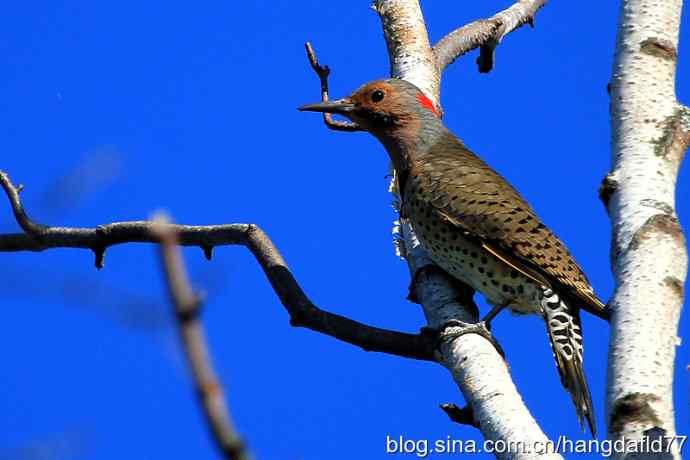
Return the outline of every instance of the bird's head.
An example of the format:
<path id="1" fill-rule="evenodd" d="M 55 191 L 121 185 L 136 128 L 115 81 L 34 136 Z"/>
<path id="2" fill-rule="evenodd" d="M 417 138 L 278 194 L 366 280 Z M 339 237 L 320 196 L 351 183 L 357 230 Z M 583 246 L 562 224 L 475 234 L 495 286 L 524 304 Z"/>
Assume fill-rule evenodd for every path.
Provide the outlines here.
<path id="1" fill-rule="evenodd" d="M 404 80 L 398 79 L 388 79 L 369 82 L 362 86 L 349 96 L 341 99 L 306 105 L 299 107 L 299 111 L 311 111 L 343 115 L 378 137 L 383 138 L 399 132 L 412 130 L 417 131 L 421 122 L 425 120 L 439 120 L 439 114 L 433 102 L 419 89 L 414 85 Z"/>

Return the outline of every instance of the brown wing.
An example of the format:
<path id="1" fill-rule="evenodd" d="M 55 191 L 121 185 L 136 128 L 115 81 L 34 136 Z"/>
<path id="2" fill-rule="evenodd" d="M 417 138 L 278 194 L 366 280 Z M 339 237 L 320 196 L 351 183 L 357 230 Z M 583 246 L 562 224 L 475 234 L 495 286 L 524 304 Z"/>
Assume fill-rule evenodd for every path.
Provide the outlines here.
<path id="1" fill-rule="evenodd" d="M 434 145 L 430 153 L 412 164 L 408 183 L 421 188 L 418 192 L 450 222 L 478 238 L 486 249 L 508 264 L 535 281 L 555 283 L 587 304 L 584 308 L 596 314 L 604 309 L 604 304 L 596 297 L 589 281 L 568 250 L 557 236 L 543 224 L 529 205 L 510 184 L 470 151 L 457 138 L 451 137 Z"/>

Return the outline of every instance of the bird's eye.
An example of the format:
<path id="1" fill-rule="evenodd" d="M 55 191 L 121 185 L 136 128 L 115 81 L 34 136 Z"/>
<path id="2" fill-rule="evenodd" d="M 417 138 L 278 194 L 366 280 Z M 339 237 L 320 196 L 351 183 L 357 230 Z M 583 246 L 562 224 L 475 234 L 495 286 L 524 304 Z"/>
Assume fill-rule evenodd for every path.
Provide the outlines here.
<path id="1" fill-rule="evenodd" d="M 385 93 L 381 90 L 376 90 L 371 93 L 371 98 L 372 102 L 377 103 L 384 99 Z"/>

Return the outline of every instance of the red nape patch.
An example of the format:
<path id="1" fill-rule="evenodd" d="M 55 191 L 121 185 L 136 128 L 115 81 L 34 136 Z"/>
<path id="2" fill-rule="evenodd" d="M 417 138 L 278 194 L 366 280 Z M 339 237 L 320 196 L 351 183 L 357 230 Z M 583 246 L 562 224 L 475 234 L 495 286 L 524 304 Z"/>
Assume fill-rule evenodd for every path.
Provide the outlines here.
<path id="1" fill-rule="evenodd" d="M 434 104 L 428 97 L 421 93 L 417 96 L 418 101 L 420 102 L 421 106 L 431 111 L 439 118 L 439 114 Z"/>

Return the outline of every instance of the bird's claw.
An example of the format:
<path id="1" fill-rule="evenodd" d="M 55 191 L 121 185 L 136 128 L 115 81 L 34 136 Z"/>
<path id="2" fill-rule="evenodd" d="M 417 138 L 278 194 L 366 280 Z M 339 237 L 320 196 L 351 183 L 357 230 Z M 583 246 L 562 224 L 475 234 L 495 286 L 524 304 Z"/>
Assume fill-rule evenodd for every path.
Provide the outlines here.
<path id="1" fill-rule="evenodd" d="M 505 359 L 505 353 L 503 349 L 496 339 L 492 335 L 489 328 L 485 322 L 481 321 L 474 323 L 469 323 L 454 319 L 452 319 L 442 325 L 438 332 L 438 347 L 444 342 L 453 340 L 464 335 L 472 333 L 479 335 L 490 341 L 501 357 Z"/>

